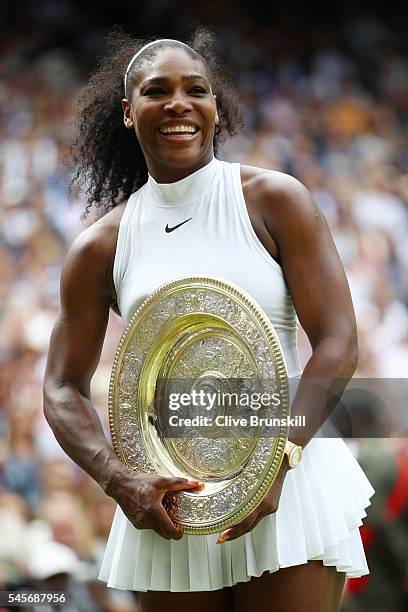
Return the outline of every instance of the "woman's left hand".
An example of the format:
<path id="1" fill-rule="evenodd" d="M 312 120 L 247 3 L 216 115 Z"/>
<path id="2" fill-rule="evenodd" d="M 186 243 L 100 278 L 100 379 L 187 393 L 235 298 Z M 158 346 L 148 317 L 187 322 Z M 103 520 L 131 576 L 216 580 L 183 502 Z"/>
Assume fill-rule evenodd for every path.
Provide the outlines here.
<path id="1" fill-rule="evenodd" d="M 278 508 L 282 487 L 288 468 L 285 457 L 279 471 L 266 496 L 251 514 L 247 516 L 244 520 L 221 533 L 216 543 L 221 544 L 226 541 L 232 540 L 237 538 L 252 530 L 257 525 L 260 520 L 269 514 L 276 512 Z"/>

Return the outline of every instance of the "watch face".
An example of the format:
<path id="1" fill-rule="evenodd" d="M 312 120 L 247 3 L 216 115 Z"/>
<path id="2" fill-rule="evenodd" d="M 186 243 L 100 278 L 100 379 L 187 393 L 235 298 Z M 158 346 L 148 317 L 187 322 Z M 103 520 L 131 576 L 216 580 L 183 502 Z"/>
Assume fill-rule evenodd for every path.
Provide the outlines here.
<path id="1" fill-rule="evenodd" d="M 295 448 L 291 454 L 291 463 L 294 467 L 298 465 L 301 461 L 302 455 L 302 450 L 299 448 Z"/>

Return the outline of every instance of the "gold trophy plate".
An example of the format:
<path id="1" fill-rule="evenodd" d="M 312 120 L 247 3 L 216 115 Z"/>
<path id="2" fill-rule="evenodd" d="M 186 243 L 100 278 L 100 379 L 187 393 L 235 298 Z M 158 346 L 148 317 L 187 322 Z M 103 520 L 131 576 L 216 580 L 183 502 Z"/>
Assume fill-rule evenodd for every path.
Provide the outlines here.
<path id="1" fill-rule="evenodd" d="M 204 481 L 205 487 L 197 492 L 166 493 L 163 503 L 171 519 L 184 533 L 201 535 L 219 532 L 239 522 L 254 510 L 265 496 L 279 471 L 288 434 L 289 398 L 288 379 L 284 356 L 274 328 L 261 308 L 248 294 L 234 284 L 215 278 L 198 276 L 178 279 L 161 286 L 142 303 L 124 330 L 116 352 L 110 380 L 109 399 L 109 416 L 111 435 L 115 451 L 124 464 L 135 471 L 170 477 L 174 476 Z M 273 435 L 265 435 L 262 427 L 246 427 L 241 424 L 242 407 L 234 401 L 211 412 L 207 405 L 169 410 L 169 398 L 176 388 L 179 393 L 201 392 L 229 394 L 232 399 L 239 388 L 239 398 L 255 393 L 278 397 L 280 404 L 256 409 L 259 418 L 275 418 Z M 177 436 L 167 430 L 170 415 L 188 424 L 177 428 Z M 203 421 L 204 417 L 214 420 L 219 414 L 224 427 L 213 426 Z M 186 422 L 185 413 L 196 418 Z M 256 412 L 248 407 L 249 417 Z"/>

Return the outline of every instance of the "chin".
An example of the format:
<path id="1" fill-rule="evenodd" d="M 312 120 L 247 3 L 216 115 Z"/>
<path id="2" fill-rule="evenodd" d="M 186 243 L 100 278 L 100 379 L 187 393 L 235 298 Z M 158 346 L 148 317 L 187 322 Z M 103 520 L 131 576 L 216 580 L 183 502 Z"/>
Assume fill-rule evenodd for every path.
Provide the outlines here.
<path id="1" fill-rule="evenodd" d="M 166 166 L 167 165 L 173 167 L 187 167 L 192 165 L 196 163 L 202 156 L 202 152 L 195 150 L 179 149 L 181 150 L 175 150 L 172 152 L 167 152 L 166 155 L 161 156 L 161 161 L 162 165 Z"/>

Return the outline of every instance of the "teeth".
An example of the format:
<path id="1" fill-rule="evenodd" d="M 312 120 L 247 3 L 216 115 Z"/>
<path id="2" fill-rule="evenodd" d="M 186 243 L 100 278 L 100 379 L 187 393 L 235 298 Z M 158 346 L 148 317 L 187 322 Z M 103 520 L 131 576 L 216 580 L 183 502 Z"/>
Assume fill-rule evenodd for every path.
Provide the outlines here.
<path id="1" fill-rule="evenodd" d="M 195 133 L 197 130 L 197 128 L 193 126 L 189 126 L 179 125 L 181 126 L 165 127 L 160 128 L 160 132 L 166 134 L 179 133 L 186 132 L 191 133 Z"/>

